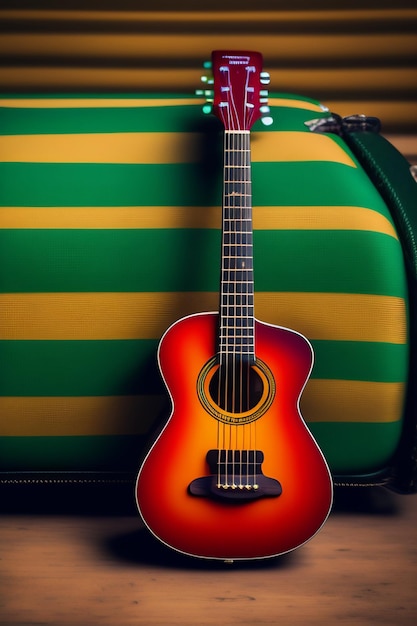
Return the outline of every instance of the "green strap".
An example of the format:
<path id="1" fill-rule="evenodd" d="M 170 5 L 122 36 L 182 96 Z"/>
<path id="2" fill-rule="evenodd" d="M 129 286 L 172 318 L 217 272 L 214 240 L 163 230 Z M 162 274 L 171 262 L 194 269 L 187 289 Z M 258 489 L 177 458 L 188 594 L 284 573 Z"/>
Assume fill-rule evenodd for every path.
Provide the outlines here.
<path id="1" fill-rule="evenodd" d="M 367 173 L 390 209 L 395 220 L 411 275 L 412 280 L 417 281 L 417 183 L 411 174 L 409 163 L 399 151 L 386 139 L 378 133 L 363 131 L 345 133 L 345 139 L 357 156 Z"/>
<path id="2" fill-rule="evenodd" d="M 410 334 L 410 352 L 409 381 L 402 438 L 392 468 L 393 475 L 392 488 L 402 493 L 417 492 L 417 400 L 414 387 L 417 376 L 417 183 L 411 173 L 410 164 L 398 150 L 380 134 L 364 130 L 347 132 L 343 137 L 355 154 L 392 213 L 403 247 L 409 282 Z"/>

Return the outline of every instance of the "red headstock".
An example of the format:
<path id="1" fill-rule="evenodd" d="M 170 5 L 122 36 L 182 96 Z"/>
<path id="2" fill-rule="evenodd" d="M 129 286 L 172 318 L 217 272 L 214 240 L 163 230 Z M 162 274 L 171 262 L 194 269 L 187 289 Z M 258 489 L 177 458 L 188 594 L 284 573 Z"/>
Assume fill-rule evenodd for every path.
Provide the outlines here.
<path id="1" fill-rule="evenodd" d="M 268 93 L 264 86 L 269 84 L 269 74 L 262 71 L 262 55 L 258 52 L 234 51 L 212 51 L 212 63 L 213 81 L 207 80 L 214 83 L 213 100 L 213 112 L 223 123 L 225 130 L 236 131 L 248 131 L 257 120 L 262 117 L 265 124 L 272 123 L 267 104 Z"/>

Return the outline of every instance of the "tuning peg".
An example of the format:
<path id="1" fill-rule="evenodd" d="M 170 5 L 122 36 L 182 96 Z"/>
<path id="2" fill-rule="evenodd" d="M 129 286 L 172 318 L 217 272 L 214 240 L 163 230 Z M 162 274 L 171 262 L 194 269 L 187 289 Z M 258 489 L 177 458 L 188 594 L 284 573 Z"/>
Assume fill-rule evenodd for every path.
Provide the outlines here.
<path id="1" fill-rule="evenodd" d="M 263 125 L 268 126 L 272 125 L 273 123 L 273 118 L 270 116 L 264 116 L 260 118 Z"/>
<path id="2" fill-rule="evenodd" d="M 268 101 L 268 90 L 262 89 L 264 90 L 260 90 L 259 95 L 260 96 L 259 101 L 261 104 L 264 103 L 266 104 Z"/>
<path id="3" fill-rule="evenodd" d="M 211 69 L 212 67 L 212 62 L 209 60 L 208 60 L 203 63 L 203 68 L 206 69 Z"/>
<path id="4" fill-rule="evenodd" d="M 266 85 L 268 85 L 270 82 L 270 74 L 267 72 L 261 72 L 260 75 L 260 83 Z"/>
<path id="5" fill-rule="evenodd" d="M 195 94 L 199 96 L 203 96 L 207 98 L 209 100 L 213 100 L 214 96 L 214 90 L 209 90 L 197 89 L 196 91 L 195 89 Z"/>
<path id="6" fill-rule="evenodd" d="M 211 104 L 205 104 L 202 108 L 203 113 L 206 114 L 210 114 L 212 112 L 212 108 Z"/>
<path id="7" fill-rule="evenodd" d="M 261 117 L 261 121 L 265 126 L 269 126 L 273 123 L 273 119 L 270 115 L 270 108 L 267 106 L 260 106 L 260 111 L 262 115 Z"/>

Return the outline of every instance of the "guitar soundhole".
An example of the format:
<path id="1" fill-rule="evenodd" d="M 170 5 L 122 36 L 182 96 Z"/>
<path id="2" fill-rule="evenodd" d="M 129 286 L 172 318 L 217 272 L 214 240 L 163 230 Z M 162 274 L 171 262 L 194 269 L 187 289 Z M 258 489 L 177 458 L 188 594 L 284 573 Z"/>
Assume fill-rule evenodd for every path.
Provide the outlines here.
<path id="1" fill-rule="evenodd" d="M 239 364 L 234 367 L 219 366 L 211 379 L 209 386 L 209 391 L 212 401 L 225 412 L 234 413 L 245 413 L 252 410 L 257 406 L 261 399 L 264 391 L 264 385 L 262 379 L 255 369 L 247 364 Z"/>
<path id="2" fill-rule="evenodd" d="M 262 416 L 272 403 L 275 393 L 275 383 L 271 372 L 264 362 L 257 359 L 254 365 L 238 361 L 229 366 L 219 365 L 214 357 L 203 367 L 197 382 L 197 389 L 199 398 L 205 409 L 214 417 L 220 421 L 231 424 L 242 424 L 251 422 Z"/>

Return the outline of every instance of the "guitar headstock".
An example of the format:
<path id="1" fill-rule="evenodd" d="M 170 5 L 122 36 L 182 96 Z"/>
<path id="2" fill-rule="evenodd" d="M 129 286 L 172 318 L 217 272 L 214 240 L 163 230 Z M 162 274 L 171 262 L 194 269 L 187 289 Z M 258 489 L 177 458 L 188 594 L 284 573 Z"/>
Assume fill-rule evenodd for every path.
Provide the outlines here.
<path id="1" fill-rule="evenodd" d="M 213 85 L 213 89 L 197 92 L 208 97 L 208 102 L 212 102 L 212 111 L 222 122 L 225 130 L 234 131 L 249 131 L 255 122 L 260 118 L 265 125 L 270 125 L 272 121 L 268 104 L 268 92 L 264 87 L 269 84 L 269 73 L 262 71 L 262 56 L 259 52 L 235 51 L 223 51 L 217 50 L 212 52 L 212 59 L 211 64 L 205 64 L 205 68 L 211 66 L 213 74 L 212 78 L 205 77 L 201 79 L 209 85 Z M 211 107 L 204 107 L 204 112 L 210 112 Z"/>

